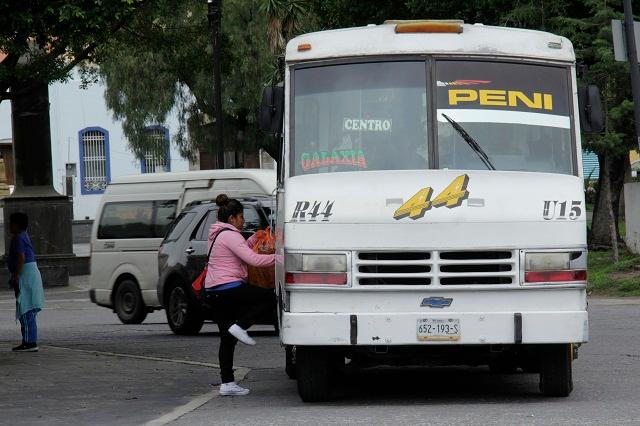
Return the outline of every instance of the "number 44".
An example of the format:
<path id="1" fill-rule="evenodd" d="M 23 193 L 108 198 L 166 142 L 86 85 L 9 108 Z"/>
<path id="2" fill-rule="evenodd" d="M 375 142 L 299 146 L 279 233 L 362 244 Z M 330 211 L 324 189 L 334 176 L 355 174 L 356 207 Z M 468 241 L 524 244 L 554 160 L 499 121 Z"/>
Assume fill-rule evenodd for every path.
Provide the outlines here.
<path id="1" fill-rule="evenodd" d="M 394 218 L 398 220 L 407 217 L 415 220 L 423 217 L 426 212 L 433 207 L 435 208 L 445 206 L 448 208 L 454 208 L 460 206 L 463 200 L 467 199 L 469 195 L 467 188 L 469 179 L 468 175 L 464 174 L 455 178 L 435 199 L 430 200 L 433 190 L 431 187 L 422 188 L 406 202 L 395 211 Z"/>

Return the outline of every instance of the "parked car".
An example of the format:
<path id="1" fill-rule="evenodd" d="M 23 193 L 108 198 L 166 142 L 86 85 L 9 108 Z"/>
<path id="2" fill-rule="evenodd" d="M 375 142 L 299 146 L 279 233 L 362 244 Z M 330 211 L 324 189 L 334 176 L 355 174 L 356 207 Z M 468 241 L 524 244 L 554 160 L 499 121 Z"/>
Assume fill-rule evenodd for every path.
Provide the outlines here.
<path id="1" fill-rule="evenodd" d="M 134 324 L 143 322 L 148 313 L 162 308 L 162 303 L 157 297 L 158 268 L 157 263 L 158 249 L 170 224 L 187 204 L 198 200 L 213 199 L 222 192 L 234 197 L 249 194 L 271 194 L 276 186 L 275 172 L 271 170 L 247 169 L 229 169 L 225 170 L 209 170 L 175 173 L 158 173 L 121 177 L 115 179 L 109 184 L 98 209 L 91 239 L 90 300 L 97 305 L 113 309 L 123 323 Z"/>
<path id="2" fill-rule="evenodd" d="M 213 320 L 216 314 L 195 296 L 191 288 L 191 284 L 202 270 L 207 260 L 208 248 L 207 240 L 210 227 L 217 219 L 218 208 L 213 201 L 207 202 L 196 202 L 185 208 L 172 224 L 158 252 L 159 277 L 157 289 L 157 297 L 164 306 L 168 323 L 173 332 L 177 334 L 198 334 L 205 320 Z M 245 227 L 241 234 L 248 239 L 253 233 L 270 225 L 274 209 L 272 197 L 236 197 L 244 206 Z M 266 318 L 262 319 L 261 324 L 276 324 L 277 315 L 275 310 Z"/>

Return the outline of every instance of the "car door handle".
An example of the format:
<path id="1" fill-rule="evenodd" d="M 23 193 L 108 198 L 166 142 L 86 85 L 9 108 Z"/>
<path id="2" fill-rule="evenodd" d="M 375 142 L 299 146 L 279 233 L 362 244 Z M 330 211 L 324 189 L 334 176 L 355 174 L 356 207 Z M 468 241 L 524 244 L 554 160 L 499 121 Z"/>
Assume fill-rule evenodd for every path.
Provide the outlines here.
<path id="1" fill-rule="evenodd" d="M 196 251 L 194 250 L 196 249 L 191 248 L 187 248 L 185 251 L 186 253 L 190 255 L 191 254 Z"/>

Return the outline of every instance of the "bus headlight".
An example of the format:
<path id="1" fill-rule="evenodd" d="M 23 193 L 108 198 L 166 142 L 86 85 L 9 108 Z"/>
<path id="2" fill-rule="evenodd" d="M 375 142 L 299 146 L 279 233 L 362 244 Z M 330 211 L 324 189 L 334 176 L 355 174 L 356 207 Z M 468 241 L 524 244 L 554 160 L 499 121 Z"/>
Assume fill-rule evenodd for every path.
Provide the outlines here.
<path id="1" fill-rule="evenodd" d="M 548 253 L 525 253 L 525 265 L 526 271 L 538 271 L 561 270 L 569 270 L 570 258 L 568 252 L 550 252 Z"/>
<path id="2" fill-rule="evenodd" d="M 346 254 L 292 253 L 285 254 L 285 264 L 286 274 L 285 281 L 287 285 L 348 285 L 347 268 L 347 258 Z"/>
<path id="3" fill-rule="evenodd" d="M 586 260 L 586 251 L 568 252 L 557 251 L 559 252 L 526 252 L 524 258 L 524 283 L 545 283 L 587 281 Z"/>
<path id="4" fill-rule="evenodd" d="M 347 272 L 347 259 L 345 254 L 303 254 L 297 253 L 295 254 L 287 254 L 285 260 L 286 267 L 287 271 L 314 272 Z"/>

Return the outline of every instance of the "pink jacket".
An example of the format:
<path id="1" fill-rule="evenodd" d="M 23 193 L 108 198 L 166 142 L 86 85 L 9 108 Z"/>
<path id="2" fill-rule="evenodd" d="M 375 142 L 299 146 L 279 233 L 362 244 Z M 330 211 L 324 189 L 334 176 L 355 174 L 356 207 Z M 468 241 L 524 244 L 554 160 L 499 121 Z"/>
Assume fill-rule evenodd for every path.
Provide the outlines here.
<path id="1" fill-rule="evenodd" d="M 205 288 L 209 288 L 231 282 L 242 280 L 246 281 L 247 275 L 247 264 L 258 267 L 265 267 L 274 265 L 275 261 L 275 254 L 266 255 L 258 254 L 252 251 L 250 247 L 254 244 L 256 236 L 254 235 L 246 241 L 241 233 L 231 224 L 221 222 L 217 222 L 211 226 L 208 237 L 208 248 L 210 248 L 214 237 L 224 228 L 230 230 L 224 232 L 216 239 L 215 244 L 208 262 L 208 268 L 205 283 Z"/>

